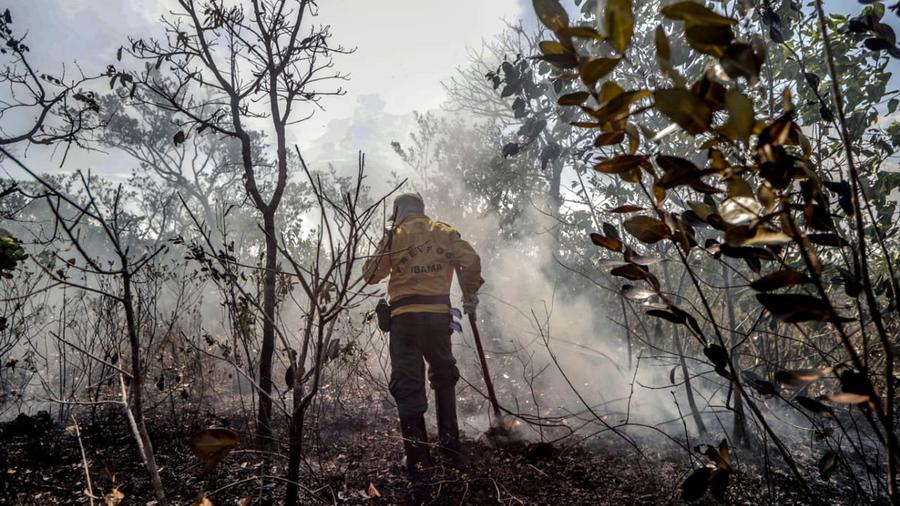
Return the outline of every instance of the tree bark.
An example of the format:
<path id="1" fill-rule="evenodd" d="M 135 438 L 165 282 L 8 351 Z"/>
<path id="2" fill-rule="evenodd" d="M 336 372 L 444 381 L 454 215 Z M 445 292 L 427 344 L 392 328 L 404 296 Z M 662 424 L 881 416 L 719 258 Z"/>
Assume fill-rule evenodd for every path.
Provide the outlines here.
<path id="1" fill-rule="evenodd" d="M 305 415 L 305 406 L 303 402 L 303 390 L 301 384 L 303 375 L 298 371 L 293 388 L 293 408 L 289 431 L 289 447 L 285 504 L 289 506 L 300 505 L 299 488 L 300 471 L 302 456 L 303 426 Z"/>
<path id="2" fill-rule="evenodd" d="M 685 391 L 691 413 L 699 434 L 703 435 L 707 433 L 707 429 L 697 406 L 692 387 L 690 377 L 690 373 L 687 367 L 681 339 L 680 333 L 677 329 L 674 338 L 674 339 L 681 369 L 685 384 Z"/>
<path id="3" fill-rule="evenodd" d="M 734 398 L 734 421 L 732 431 L 732 437 L 735 445 L 746 447 L 748 443 L 745 412 L 743 406 L 743 401 L 742 397 L 739 393 L 736 385 L 732 381 L 732 388 L 735 393 Z M 732 298 L 733 293 L 731 289 L 731 273 L 726 262 L 723 258 L 723 278 L 726 288 L 726 292 L 725 297 L 730 337 L 729 342 L 729 352 L 733 352 L 737 340 L 735 332 L 736 322 L 735 310 Z M 740 371 L 739 360 L 733 359 L 733 367 L 737 375 Z"/>
<path id="4" fill-rule="evenodd" d="M 123 261 L 124 266 L 123 283 L 123 296 L 122 301 L 124 308 L 131 355 L 131 380 L 128 399 L 124 399 L 126 412 L 147 471 L 150 476 L 151 483 L 158 506 L 167 506 L 168 502 L 162 484 L 151 441 L 146 426 L 143 414 L 143 399 L 142 395 L 143 379 L 143 372 L 140 360 L 140 342 L 134 309 L 130 274 L 127 270 L 127 264 Z"/>
<path id="5" fill-rule="evenodd" d="M 257 424 L 257 438 L 260 445 L 264 448 L 270 446 L 272 435 L 271 421 L 272 405 L 272 400 L 270 395 L 272 390 L 272 362 L 274 353 L 275 337 L 276 276 L 277 260 L 277 242 L 275 227 L 275 214 L 273 210 L 263 214 L 265 236 L 265 266 L 263 294 L 263 332 L 260 355 L 259 368 L 259 386 L 261 390 L 258 401 Z"/>

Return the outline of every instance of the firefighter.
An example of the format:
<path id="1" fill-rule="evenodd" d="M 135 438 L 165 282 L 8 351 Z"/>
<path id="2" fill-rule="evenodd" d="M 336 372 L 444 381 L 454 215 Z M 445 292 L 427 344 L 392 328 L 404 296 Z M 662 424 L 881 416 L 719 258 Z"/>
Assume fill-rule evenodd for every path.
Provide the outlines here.
<path id="1" fill-rule="evenodd" d="M 482 284 L 480 258 L 469 243 L 449 225 L 429 218 L 425 213 L 425 205 L 420 195 L 410 193 L 395 197 L 391 219 L 393 226 L 385 234 L 374 256 L 368 259 L 363 268 L 365 280 L 372 285 L 389 276 L 388 291 L 390 302 L 390 343 L 391 373 L 389 386 L 398 408 L 408 473 L 411 480 L 416 481 L 428 476 L 433 465 L 428 449 L 424 414 L 427 409 L 424 362 L 428 362 L 428 379 L 434 392 L 440 449 L 445 463 L 458 469 L 463 465 L 456 409 L 456 383 L 460 377 L 451 348 L 451 303 L 449 295 L 454 272 L 458 273 L 463 299 L 463 309 L 468 314 L 474 314 L 478 303 L 478 291 Z"/>

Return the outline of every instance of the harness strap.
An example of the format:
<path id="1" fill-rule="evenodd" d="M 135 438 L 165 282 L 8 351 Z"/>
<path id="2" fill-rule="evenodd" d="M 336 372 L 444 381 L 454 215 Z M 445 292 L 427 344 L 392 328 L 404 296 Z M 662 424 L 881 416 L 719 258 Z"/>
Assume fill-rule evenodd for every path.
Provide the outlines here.
<path id="1" fill-rule="evenodd" d="M 449 293 L 441 295 L 413 295 L 404 297 L 390 303 L 390 308 L 392 311 L 401 307 L 412 305 L 440 304 L 444 304 L 451 308 L 452 305 Z"/>

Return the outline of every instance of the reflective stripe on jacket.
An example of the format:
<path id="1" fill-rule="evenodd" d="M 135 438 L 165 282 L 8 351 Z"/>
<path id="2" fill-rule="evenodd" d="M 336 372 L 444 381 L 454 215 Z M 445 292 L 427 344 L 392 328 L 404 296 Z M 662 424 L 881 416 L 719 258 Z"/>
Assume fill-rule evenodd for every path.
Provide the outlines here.
<path id="1" fill-rule="evenodd" d="M 446 295 L 450 293 L 454 270 L 459 272 L 461 289 L 465 295 L 476 293 L 483 283 L 479 256 L 468 242 L 462 239 L 459 233 L 449 225 L 431 219 L 424 215 L 409 215 L 394 227 L 392 234 L 383 238 L 375 255 L 366 261 L 363 270 L 365 280 L 371 284 L 377 283 L 389 275 L 388 292 L 390 301 L 394 302 L 411 295 Z M 415 312 L 442 313 L 450 312 L 445 304 L 415 304 L 398 308 L 392 311 L 392 316 Z"/>

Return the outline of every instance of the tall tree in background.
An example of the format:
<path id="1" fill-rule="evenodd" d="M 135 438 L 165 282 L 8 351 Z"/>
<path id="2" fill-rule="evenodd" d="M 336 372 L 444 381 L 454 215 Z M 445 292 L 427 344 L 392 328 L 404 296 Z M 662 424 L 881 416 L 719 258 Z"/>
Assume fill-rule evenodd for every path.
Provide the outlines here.
<path id="1" fill-rule="evenodd" d="M 324 89 L 331 81 L 345 78 L 333 70 L 332 55 L 348 51 L 331 45 L 329 28 L 311 23 L 318 10 L 313 0 L 253 0 L 229 7 L 222 1 L 178 0 L 180 9 L 164 20 L 167 36 L 165 40 L 134 39 L 126 52 L 147 64 L 145 70 L 135 75 L 123 72 L 116 74 L 125 85 L 144 92 L 132 96 L 151 105 L 176 112 L 183 118 L 182 128 L 173 134 L 173 142 L 180 145 L 188 137 L 205 131 L 238 139 L 240 143 L 244 189 L 260 215 L 265 241 L 265 268 L 263 298 L 262 331 L 258 384 L 260 389 L 257 418 L 257 437 L 261 443 L 268 444 L 271 438 L 272 386 L 272 363 L 276 333 L 276 285 L 278 252 L 276 218 L 288 180 L 288 156 L 286 130 L 289 125 L 310 118 L 302 106 L 315 107 L 324 96 L 344 94 L 340 87 Z M 271 131 L 274 142 L 271 168 L 254 157 L 250 125 L 257 125 Z M 264 192 L 262 182 L 267 179 L 272 182 L 270 192 Z"/>

